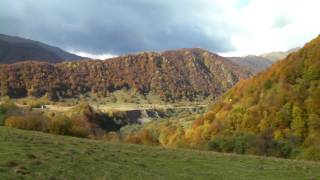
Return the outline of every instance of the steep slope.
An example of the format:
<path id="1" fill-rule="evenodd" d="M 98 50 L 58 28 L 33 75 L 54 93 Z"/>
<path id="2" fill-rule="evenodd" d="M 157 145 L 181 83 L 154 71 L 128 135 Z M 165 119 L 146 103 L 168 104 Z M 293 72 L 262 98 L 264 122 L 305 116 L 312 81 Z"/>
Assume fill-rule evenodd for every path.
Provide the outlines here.
<path id="1" fill-rule="evenodd" d="M 265 53 L 259 56 L 266 58 L 267 59 L 268 59 L 273 62 L 283 59 L 288 55 L 291 53 L 298 51 L 300 48 L 298 47 L 296 48 L 294 48 L 287 51 L 279 51 L 275 52 Z"/>
<path id="2" fill-rule="evenodd" d="M 40 42 L 22 38 L 0 34 L 0 64 L 6 64 L 18 62 L 27 60 L 42 61 L 46 61 L 52 63 L 56 63 L 61 62 L 65 60 L 79 60 L 84 58 L 64 51 L 56 47 L 51 46 L 44 44 Z"/>
<path id="3" fill-rule="evenodd" d="M 250 56 L 240 57 L 232 57 L 228 58 L 230 59 L 235 63 L 239 64 L 239 65 L 251 68 L 253 71 L 257 73 L 271 66 L 273 63 L 272 61 L 266 58 L 260 56 L 248 55 Z"/>
<path id="4" fill-rule="evenodd" d="M 167 51 L 160 53 L 154 52 L 123 56 L 102 61 L 87 61 L 67 62 L 56 64 L 33 62 L 27 62 L 0 66 L 0 80 L 1 96 L 8 95 L 11 97 L 23 97 L 29 95 L 38 97 L 46 94 L 52 98 L 65 97 L 74 97 L 85 93 L 89 93 L 99 96 L 106 96 L 111 92 L 125 88 L 128 89 L 133 89 L 142 94 L 154 93 L 160 96 L 165 100 L 170 101 L 178 100 L 184 98 L 192 100 L 205 98 L 209 96 L 216 97 L 237 83 L 240 79 L 244 79 L 250 77 L 252 73 L 246 69 L 239 66 L 224 58 L 217 55 L 201 49 L 181 49 L 174 51 Z"/>
<path id="5" fill-rule="evenodd" d="M 320 143 L 319 139 L 320 135 L 320 36 L 307 44 L 297 52 L 291 54 L 285 59 L 274 64 L 271 68 L 251 79 L 239 82 L 236 86 L 226 93 L 220 99 L 204 117 L 196 121 L 192 132 L 204 133 L 200 139 L 204 140 L 206 139 L 212 149 L 219 151 L 231 151 L 243 153 L 250 153 L 270 155 L 285 157 L 297 157 L 316 160 L 320 160 Z"/>

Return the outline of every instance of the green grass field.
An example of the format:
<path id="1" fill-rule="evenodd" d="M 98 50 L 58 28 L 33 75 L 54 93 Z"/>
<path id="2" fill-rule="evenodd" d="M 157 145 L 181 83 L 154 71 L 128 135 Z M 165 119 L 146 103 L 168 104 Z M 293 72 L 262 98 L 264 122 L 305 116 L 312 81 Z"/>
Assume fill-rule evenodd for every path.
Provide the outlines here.
<path id="1" fill-rule="evenodd" d="M 19 130 L 0 127 L 0 179 L 112 179 L 209 179 L 235 179 L 239 180 L 244 179 L 295 179 L 299 180 L 304 179 L 320 179 L 320 163 L 316 162 L 299 161 L 260 157 L 254 156 L 236 155 L 192 150 L 179 150 L 156 147 L 111 143 L 86 139 L 54 135 L 37 132 Z"/>

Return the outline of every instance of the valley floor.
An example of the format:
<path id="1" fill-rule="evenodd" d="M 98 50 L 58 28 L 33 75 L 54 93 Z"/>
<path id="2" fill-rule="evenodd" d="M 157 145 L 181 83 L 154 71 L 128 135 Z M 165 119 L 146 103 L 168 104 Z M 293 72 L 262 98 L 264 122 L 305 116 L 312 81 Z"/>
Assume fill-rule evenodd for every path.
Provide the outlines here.
<path id="1" fill-rule="evenodd" d="M 0 127 L 0 179 L 112 179 L 217 179 L 288 179 L 292 180 L 309 179 L 320 179 L 320 163 L 315 162 L 288 160 L 253 156 L 237 155 L 191 150 L 179 150 L 148 146 L 111 143 L 101 141 L 62 136 Z"/>
<path id="2" fill-rule="evenodd" d="M 165 110 L 168 109 L 189 109 L 204 108 L 208 105 L 203 104 L 189 105 L 190 104 L 185 105 L 165 104 L 146 104 L 126 103 L 114 103 L 102 104 L 104 105 L 91 103 L 89 104 L 95 109 L 103 112 L 116 111 L 125 111 L 140 110 L 161 109 Z M 45 111 L 53 111 L 62 112 L 67 111 L 75 107 L 77 105 L 67 105 L 57 104 L 55 105 L 45 105 Z M 24 105 L 19 103 L 15 103 L 16 106 L 23 108 L 28 108 L 28 105 Z M 38 108 L 33 108 L 37 110 L 41 109 L 40 107 Z M 0 104 L 3 103 L 0 100 Z"/>

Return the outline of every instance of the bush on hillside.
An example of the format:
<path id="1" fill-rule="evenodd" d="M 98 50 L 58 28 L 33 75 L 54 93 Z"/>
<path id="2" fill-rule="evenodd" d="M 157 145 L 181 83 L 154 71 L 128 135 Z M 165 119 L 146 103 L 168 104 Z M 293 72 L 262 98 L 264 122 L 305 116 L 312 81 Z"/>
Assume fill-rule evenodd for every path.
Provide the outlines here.
<path id="1" fill-rule="evenodd" d="M 71 120 L 67 117 L 62 115 L 58 115 L 53 117 L 49 120 L 48 126 L 48 130 L 50 133 L 64 135 L 69 135 L 71 134 L 70 130 L 72 125 Z"/>
<path id="2" fill-rule="evenodd" d="M 79 137 L 87 137 L 92 133 L 90 124 L 85 118 L 80 116 L 76 117 L 72 117 L 70 118 L 66 116 L 62 115 L 56 115 L 49 120 L 48 130 L 50 133 L 63 135 L 67 135 Z"/>
<path id="3" fill-rule="evenodd" d="M 120 142 L 120 137 L 118 133 L 114 132 L 109 132 L 107 133 L 103 136 L 104 141 L 105 140 L 111 142 Z"/>
<path id="4" fill-rule="evenodd" d="M 306 148 L 303 152 L 301 158 L 309 160 L 318 161 L 320 161 L 320 147 L 314 146 L 313 146 Z"/>
<path id="5" fill-rule="evenodd" d="M 12 116 L 8 117 L 5 121 L 5 126 L 12 127 L 10 128 L 26 129 L 26 122 L 23 118 L 22 116 Z"/>
<path id="6" fill-rule="evenodd" d="M 5 125 L 9 127 L 21 129 L 31 130 L 40 131 L 47 131 L 47 119 L 43 116 L 35 114 L 27 114 L 23 116 L 9 116 L 5 121 Z"/>
<path id="7" fill-rule="evenodd" d="M 0 106 L 0 126 L 3 126 L 4 125 L 4 121 L 6 117 L 6 110 L 1 104 Z"/>
<path id="8" fill-rule="evenodd" d="M 93 128 L 91 128 L 91 125 L 85 117 L 75 117 L 71 119 L 71 125 L 70 132 L 72 136 L 81 137 L 87 137 L 90 135 L 88 134 L 94 133 L 93 130 Z"/>
<path id="9" fill-rule="evenodd" d="M 293 147 L 289 142 L 281 140 L 275 140 L 272 138 L 266 138 L 265 135 L 261 136 L 257 136 L 253 134 L 239 134 L 241 135 L 229 136 L 224 136 L 216 137 L 208 143 L 208 149 L 219 152 L 224 152 L 242 154 L 253 154 L 271 156 L 282 157 L 289 158 L 293 151 Z"/>

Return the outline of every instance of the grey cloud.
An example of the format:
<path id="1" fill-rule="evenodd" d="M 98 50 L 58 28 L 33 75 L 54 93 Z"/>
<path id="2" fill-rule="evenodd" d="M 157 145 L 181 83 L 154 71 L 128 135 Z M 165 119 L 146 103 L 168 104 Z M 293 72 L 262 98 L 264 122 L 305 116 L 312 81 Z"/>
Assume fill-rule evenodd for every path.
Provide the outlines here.
<path id="1" fill-rule="evenodd" d="M 6 11 L 0 11 L 0 23 L 6 25 L 0 27 L 0 33 L 25 37 L 38 40 L 61 47 L 92 53 L 106 53 L 119 54 L 150 50 L 161 50 L 188 47 L 202 47 L 217 52 L 223 52 L 233 50 L 228 34 L 233 30 L 219 19 L 219 6 L 209 5 L 207 1 L 188 0 L 184 1 L 158 0 L 153 1 L 147 0 L 49 0 L 21 0 L 17 1 L 7 0 L 1 0 L 0 6 L 5 7 Z M 208 12 L 213 13 L 217 13 L 216 19 L 208 19 Z M 209 33 L 203 28 L 208 26 L 210 30 Z"/>

